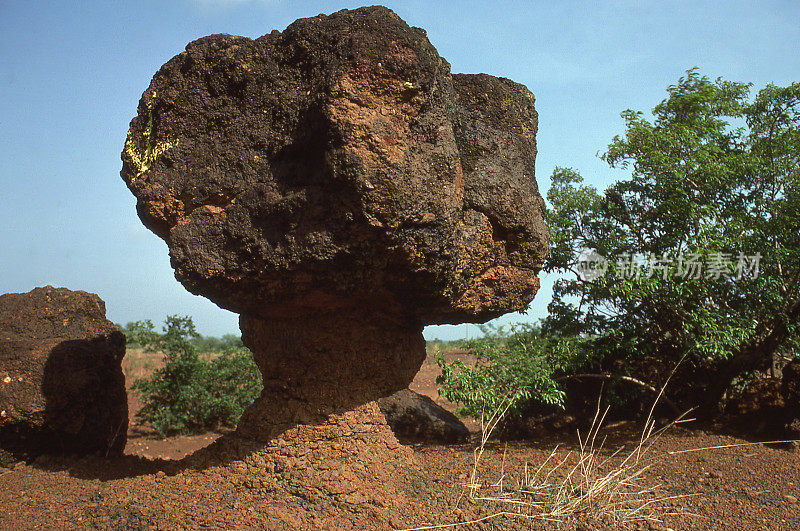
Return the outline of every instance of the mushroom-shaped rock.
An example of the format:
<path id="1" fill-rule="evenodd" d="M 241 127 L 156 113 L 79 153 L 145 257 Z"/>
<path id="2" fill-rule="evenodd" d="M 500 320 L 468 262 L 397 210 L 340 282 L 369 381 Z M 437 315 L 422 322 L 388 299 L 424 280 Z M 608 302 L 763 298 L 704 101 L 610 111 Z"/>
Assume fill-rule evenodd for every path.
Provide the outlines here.
<path id="1" fill-rule="evenodd" d="M 218 34 L 194 41 L 158 71 L 142 97 L 124 147 L 122 177 L 137 199 L 137 211 L 144 224 L 167 242 L 177 279 L 189 290 L 239 314 L 243 337 L 264 375 L 265 392 L 240 421 L 238 434 L 267 441 L 297 424 L 315 424 L 407 387 L 424 358 L 423 325 L 482 321 L 528 306 L 538 288 L 537 274 L 548 251 L 543 202 L 534 179 L 537 120 L 533 96 L 522 84 L 486 75 L 453 75 L 421 29 L 411 27 L 385 7 L 369 7 L 296 21 L 285 30 L 254 39 Z"/>

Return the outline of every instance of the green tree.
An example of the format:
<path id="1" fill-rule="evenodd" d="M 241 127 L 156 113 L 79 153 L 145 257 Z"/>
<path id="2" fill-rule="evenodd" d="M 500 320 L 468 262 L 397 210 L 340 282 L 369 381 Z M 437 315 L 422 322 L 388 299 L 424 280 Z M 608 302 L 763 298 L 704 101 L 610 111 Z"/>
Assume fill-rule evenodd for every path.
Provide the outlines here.
<path id="1" fill-rule="evenodd" d="M 200 338 L 190 317 L 168 316 L 165 321 L 162 335 L 155 331 L 151 321 L 141 321 L 128 327 L 135 341 L 147 349 L 164 353 L 164 366 L 156 370 L 151 376 L 137 380 L 132 388 L 140 394 L 143 406 L 136 416 L 141 421 L 151 423 L 158 434 L 164 436 L 173 434 L 199 432 L 224 426 L 231 427 L 236 424 L 247 406 L 251 404 L 261 391 L 262 385 L 260 373 L 247 349 L 237 346 L 235 341 L 229 341 L 220 354 L 209 359 L 201 358 L 194 342 Z"/>
<path id="2" fill-rule="evenodd" d="M 151 320 L 141 320 L 143 321 L 130 322 L 123 326 L 117 325 L 126 336 L 126 343 L 129 348 L 134 347 L 140 347 L 151 344 L 157 339 L 158 335 Z"/>
<path id="3" fill-rule="evenodd" d="M 552 377 L 554 366 L 551 359 L 545 354 L 550 351 L 545 344 L 547 340 L 541 336 L 539 327 L 528 324 L 520 324 L 512 327 L 510 333 L 502 327 L 480 326 L 484 337 L 464 342 L 463 346 L 476 356 L 475 365 L 468 365 L 459 360 L 447 363 L 441 355 L 437 355 L 437 362 L 443 372 L 437 379 L 439 393 L 449 401 L 463 405 L 459 413 L 479 419 L 499 412 L 508 406 L 507 415 L 512 418 L 523 414 L 532 402 L 561 406 L 565 397 Z"/>
<path id="4" fill-rule="evenodd" d="M 765 87 L 751 101 L 747 84 L 708 79 L 691 70 L 668 90 L 668 97 L 654 108 L 651 122 L 640 111 L 623 111 L 627 132 L 614 138 L 603 158 L 613 167 L 630 170 L 630 176 L 617 182 L 602 193 L 584 184 L 576 171 L 557 167 L 548 196 L 552 208 L 548 214 L 552 251 L 544 270 L 568 275 L 557 281 L 544 332 L 556 336 L 582 338 L 583 355 L 595 371 L 642 371 L 650 360 L 662 367 L 648 378 L 665 380 L 668 375 L 664 368 L 682 361 L 681 371 L 687 384 L 671 388 L 686 405 L 699 405 L 703 414 L 712 416 L 734 380 L 749 372 L 766 368 L 776 353 L 797 349 L 800 335 L 800 139 L 798 107 L 800 85 Z M 606 274 L 593 279 L 581 274 L 581 250 L 593 250 L 609 260 Z"/>

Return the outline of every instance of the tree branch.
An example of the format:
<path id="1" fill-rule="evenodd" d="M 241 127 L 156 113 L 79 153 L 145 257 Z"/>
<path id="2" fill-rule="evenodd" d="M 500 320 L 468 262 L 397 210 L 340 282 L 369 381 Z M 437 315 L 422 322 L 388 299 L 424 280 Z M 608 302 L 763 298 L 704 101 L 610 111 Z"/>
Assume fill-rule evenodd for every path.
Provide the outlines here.
<path id="1" fill-rule="evenodd" d="M 553 380 L 557 382 L 574 379 L 593 379 L 609 381 L 623 381 L 643 388 L 658 396 L 660 391 L 647 383 L 638 379 L 629 376 L 598 373 L 584 373 L 580 374 L 576 374 L 566 375 Z M 664 402 L 671 410 L 676 417 L 682 414 L 674 402 L 665 395 L 661 394 L 661 398 Z"/>

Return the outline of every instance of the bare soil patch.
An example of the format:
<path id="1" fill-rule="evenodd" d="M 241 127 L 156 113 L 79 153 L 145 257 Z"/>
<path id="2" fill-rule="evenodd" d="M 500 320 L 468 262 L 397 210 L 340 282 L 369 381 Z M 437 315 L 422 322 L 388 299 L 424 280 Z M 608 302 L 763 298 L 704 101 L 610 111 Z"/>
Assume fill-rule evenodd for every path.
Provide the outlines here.
<path id="1" fill-rule="evenodd" d="M 510 507 L 470 500 L 464 486 L 472 471 L 475 442 L 453 446 L 413 445 L 413 465 L 395 471 L 385 488 L 376 489 L 350 473 L 347 463 L 328 473 L 341 492 L 323 494 L 299 488 L 303 470 L 266 471 L 249 456 L 193 469 L 180 466 L 175 460 L 220 437 L 220 433 L 158 440 L 148 429 L 132 425 L 125 457 L 109 460 L 91 457 L 82 459 L 43 457 L 32 463 L 20 463 L 0 471 L 0 529 L 64 528 L 137 529 L 257 528 L 270 529 L 400 529 L 481 520 L 455 529 L 619 529 L 612 521 L 582 519 L 560 523 L 491 516 Z M 800 454 L 792 447 L 770 447 L 710 429 L 690 429 L 674 427 L 655 443 L 651 455 L 658 457 L 644 475 L 647 482 L 661 485 L 661 493 L 676 497 L 667 503 L 669 513 L 662 522 L 644 522 L 627 526 L 631 529 L 800 529 Z M 507 486 L 523 472 L 526 463 L 536 467 L 558 446 L 557 457 L 578 449 L 574 433 L 549 433 L 535 441 L 488 444 L 479 475 L 490 485 L 502 477 Z M 640 425 L 622 421 L 603 430 L 608 454 L 622 444 L 629 448 L 638 442 Z M 435 394 L 436 365 L 431 356 L 424 364 L 411 389 L 428 395 L 452 411 L 454 407 Z M 737 444 L 730 448 L 672 454 L 668 452 Z M 131 411 L 136 412 L 136 400 L 132 396 Z"/>

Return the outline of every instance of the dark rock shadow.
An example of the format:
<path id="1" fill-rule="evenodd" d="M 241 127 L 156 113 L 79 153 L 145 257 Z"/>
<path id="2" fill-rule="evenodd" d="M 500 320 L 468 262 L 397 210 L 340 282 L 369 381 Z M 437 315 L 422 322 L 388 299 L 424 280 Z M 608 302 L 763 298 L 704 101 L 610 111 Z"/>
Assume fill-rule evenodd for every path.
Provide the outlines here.
<path id="1" fill-rule="evenodd" d="M 44 410 L 32 414 L 25 420 L 4 426 L 0 431 L 0 445 L 6 453 L 19 460 L 32 460 L 41 455 L 80 455 L 97 454 L 106 457 L 120 455 L 125 446 L 128 421 L 127 401 L 124 376 L 120 366 L 121 358 L 125 351 L 125 336 L 120 332 L 116 331 L 87 340 L 69 340 L 58 343 L 48 353 L 42 369 L 40 389 L 22 387 L 16 400 L 35 411 L 35 404 L 44 399 Z M 32 355 L 29 360 L 22 361 L 28 364 L 41 363 L 41 358 Z M 37 370 L 32 368 L 31 373 L 36 374 Z"/>

